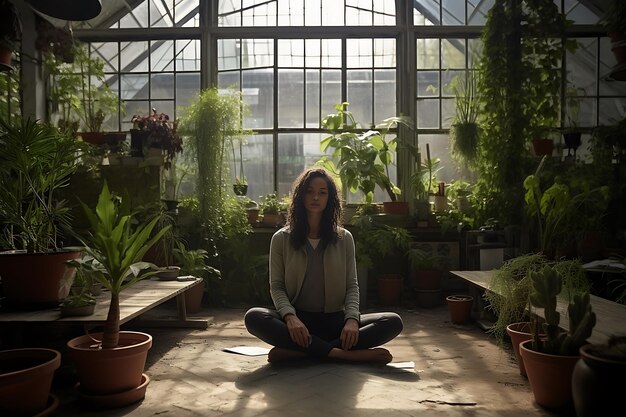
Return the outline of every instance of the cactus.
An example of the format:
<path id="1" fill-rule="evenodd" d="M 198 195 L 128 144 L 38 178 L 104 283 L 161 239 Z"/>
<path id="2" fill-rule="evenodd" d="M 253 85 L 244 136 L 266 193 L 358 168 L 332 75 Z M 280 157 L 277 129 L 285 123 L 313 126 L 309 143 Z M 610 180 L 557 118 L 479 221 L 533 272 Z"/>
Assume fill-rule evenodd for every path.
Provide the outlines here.
<path id="1" fill-rule="evenodd" d="M 533 338 L 533 349 L 545 353 L 559 355 L 577 355 L 580 347 L 588 342 L 585 341 L 590 337 L 597 318 L 591 308 L 589 293 L 575 294 L 572 301 L 568 306 L 569 326 L 569 332 L 562 332 L 559 327 L 560 315 L 556 310 L 557 302 L 557 295 L 561 292 L 562 282 L 560 274 L 553 268 L 547 266 L 537 272 L 530 272 L 529 275 L 532 282 L 532 290 L 530 296 L 530 304 L 536 308 L 543 308 L 545 321 L 542 325 L 545 337 L 540 338 L 538 328 L 534 325 Z"/>

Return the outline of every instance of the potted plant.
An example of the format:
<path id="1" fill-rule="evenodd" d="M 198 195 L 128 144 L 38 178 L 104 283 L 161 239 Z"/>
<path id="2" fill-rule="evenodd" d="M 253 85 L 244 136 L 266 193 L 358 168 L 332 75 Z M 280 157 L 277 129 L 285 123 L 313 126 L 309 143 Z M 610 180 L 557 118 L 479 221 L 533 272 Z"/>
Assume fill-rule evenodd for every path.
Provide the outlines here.
<path id="1" fill-rule="evenodd" d="M 355 228 L 355 242 L 357 259 L 369 261 L 377 274 L 377 288 L 380 305 L 400 305 L 404 278 L 406 271 L 406 254 L 410 247 L 412 238 L 407 229 L 386 224 L 376 220 L 370 215 L 362 215 L 353 217 L 353 224 Z"/>
<path id="2" fill-rule="evenodd" d="M 330 114 L 323 118 L 321 126 L 332 134 L 321 141 L 321 150 L 325 152 L 329 148 L 333 148 L 332 157 L 322 157 L 317 163 L 334 173 L 338 174 L 343 187 L 353 193 L 361 191 L 365 202 L 373 202 L 375 187 L 378 186 L 386 192 L 391 202 L 396 202 L 401 190 L 391 181 L 389 169 L 394 162 L 396 152 L 400 143 L 415 154 L 414 148 L 408 143 L 397 136 L 391 139 L 387 138 L 391 130 L 395 129 L 401 125 L 410 129 L 412 125 L 406 117 L 392 117 L 384 120 L 375 126 L 375 130 L 371 130 L 361 133 L 359 126 L 352 113 L 348 109 L 349 103 L 344 102 L 335 106 L 336 113 Z M 408 204 L 404 202 L 404 208 L 393 214 L 408 214 Z"/>
<path id="3" fill-rule="evenodd" d="M 273 192 L 262 196 L 259 205 L 260 214 L 262 215 L 262 223 L 266 225 L 275 226 L 282 225 L 283 219 L 280 213 L 283 207 L 278 197 L 277 192 Z"/>
<path id="4" fill-rule="evenodd" d="M 435 185 L 437 182 L 437 173 L 441 170 L 440 159 L 431 157 L 429 144 L 427 142 L 426 147 L 426 159 L 421 162 L 421 153 L 419 153 L 417 170 L 410 176 L 410 183 L 417 199 L 416 206 L 418 221 L 418 227 L 420 222 L 425 222 L 423 226 L 427 226 L 431 211 L 430 202 L 429 200 L 431 195 L 434 195 Z"/>
<path id="5" fill-rule="evenodd" d="M 435 254 L 429 244 L 422 244 L 410 249 L 407 253 L 413 285 L 416 296 L 417 304 L 422 307 L 431 308 L 437 306 L 441 303 L 441 283 L 443 275 L 443 271 L 442 267 L 443 257 Z"/>
<path id="6" fill-rule="evenodd" d="M 165 169 L 169 169 L 175 156 L 182 152 L 182 139 L 177 132 L 177 121 L 172 122 L 167 114 L 162 113 L 158 113 L 154 107 L 150 115 L 135 115 L 130 119 L 134 126 L 131 130 L 131 154 L 134 156 L 143 156 L 143 151 L 144 147 L 160 149 L 164 158 L 163 165 Z"/>
<path id="7" fill-rule="evenodd" d="M 477 77 L 479 73 L 468 70 L 463 78 L 458 75 L 454 77 L 451 84 L 451 88 L 455 96 L 455 116 L 452 124 L 451 135 L 454 153 L 470 164 L 474 163 L 477 154 L 480 129 L 477 121 L 480 103 L 476 96 Z"/>
<path id="8" fill-rule="evenodd" d="M 141 261 L 148 249 L 158 241 L 168 228 L 164 228 L 152 236 L 152 231 L 158 219 L 154 218 L 148 222 L 133 225 L 128 201 L 122 200 L 110 193 L 105 181 L 94 210 L 80 202 L 90 224 L 90 233 L 88 237 L 78 237 L 83 245 L 82 251 L 97 261 L 101 266 L 102 274 L 96 275 L 102 284 L 110 292 L 110 303 L 106 321 L 102 332 L 73 338 L 67 344 L 70 357 L 75 365 L 80 382 L 79 393 L 86 399 L 95 398 L 99 401 L 115 399 L 118 405 L 125 405 L 143 398 L 149 380 L 143 373 L 148 350 L 152 343 L 152 337 L 146 333 L 120 331 L 119 316 L 119 298 L 122 291 L 140 280 L 155 274 L 155 270 L 146 270 L 153 265 Z"/>
<path id="9" fill-rule="evenodd" d="M 159 267 L 155 275 L 159 280 L 166 281 L 176 280 L 180 272 L 180 267 L 175 264 L 175 250 L 178 246 L 180 240 L 174 229 L 175 224 L 175 220 L 171 212 L 165 206 L 161 201 L 144 206 L 140 216 L 148 220 L 156 219 L 156 223 L 152 233 L 154 235 L 159 234 L 161 230 L 165 230 L 161 237 L 147 252 L 143 259 L 144 261 L 152 263 Z"/>
<path id="10" fill-rule="evenodd" d="M 185 292 L 185 304 L 187 313 L 195 313 L 199 311 L 201 307 L 203 295 L 205 290 L 206 284 L 205 280 L 207 273 L 219 278 L 221 274 L 219 270 L 209 266 L 205 263 L 208 257 L 207 251 L 203 249 L 196 249 L 192 250 L 187 248 L 183 242 L 177 242 L 177 246 L 174 250 L 174 255 L 177 263 L 180 267 L 181 276 L 192 276 L 203 281 Z"/>
<path id="11" fill-rule="evenodd" d="M 0 0 L 0 71 L 9 71 L 13 70 L 12 63 L 12 53 L 17 50 L 17 43 L 21 40 L 22 26 L 19 15 L 13 3 L 9 0 Z"/>
<path id="12" fill-rule="evenodd" d="M 596 322 L 596 317 L 590 305 L 590 297 L 588 292 L 575 294 L 569 301 L 568 308 L 569 327 L 567 332 L 560 330 L 560 315 L 557 309 L 557 297 L 561 292 L 563 280 L 556 269 L 547 266 L 538 271 L 528 273 L 532 284 L 532 290 L 530 294 L 530 303 L 533 308 L 543 308 L 545 320 L 541 325 L 544 335 L 540 337 L 539 321 L 533 319 L 533 339 L 520 343 L 520 353 L 524 361 L 530 385 L 537 403 L 545 408 L 562 410 L 572 406 L 572 374 L 579 357 L 579 350 L 591 335 Z"/>
<path id="13" fill-rule="evenodd" d="M 573 150 L 574 156 L 575 158 L 577 149 L 581 144 L 582 133 L 579 127 L 580 103 L 580 95 L 583 95 L 587 92 L 582 88 L 577 88 L 568 82 L 566 89 L 565 100 L 565 107 L 566 124 L 564 127 L 563 136 L 565 144 L 568 150 L 568 157 Z"/>
<path id="14" fill-rule="evenodd" d="M 252 134 L 254 132 L 242 128 L 238 135 L 229 137 L 229 140 L 231 148 L 233 169 L 235 176 L 233 187 L 234 195 L 243 196 L 247 195 L 248 184 L 244 169 L 244 165 L 243 146 L 247 143 L 245 136 Z M 242 108 L 242 114 L 248 113 L 248 104 L 241 100 Z M 238 151 L 238 155 L 236 155 L 236 147 Z M 243 116 L 239 119 L 242 120 Z"/>
<path id="15" fill-rule="evenodd" d="M 79 257 L 80 252 L 63 248 L 63 234 L 69 227 L 71 213 L 66 201 L 59 197 L 60 190 L 68 184 L 77 167 L 77 142 L 72 138 L 60 133 L 57 128 L 31 120 L 16 120 L 12 125 L 0 118 L 0 218 L 3 232 L 0 237 L 0 247 L 11 250 L 0 253 L 0 270 L 4 295 L 9 303 L 21 305 L 55 305 L 69 293 L 69 286 L 65 284 L 72 278 L 73 269 L 66 267 L 65 261 Z"/>

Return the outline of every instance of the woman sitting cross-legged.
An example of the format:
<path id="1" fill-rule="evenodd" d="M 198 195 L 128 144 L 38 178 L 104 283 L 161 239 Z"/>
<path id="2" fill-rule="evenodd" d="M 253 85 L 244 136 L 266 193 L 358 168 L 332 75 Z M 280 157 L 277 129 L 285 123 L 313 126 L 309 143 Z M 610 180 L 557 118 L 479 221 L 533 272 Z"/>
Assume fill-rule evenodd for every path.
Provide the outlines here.
<path id="1" fill-rule="evenodd" d="M 341 217 L 341 207 L 338 189 L 331 176 L 323 168 L 311 168 L 303 172 L 294 182 L 287 225 L 273 235 L 270 246 L 270 291 L 275 309 L 255 307 L 245 313 L 245 325 L 249 332 L 274 347 L 268 355 L 268 362 L 278 362 L 299 358 L 314 357 L 359 362 L 389 363 L 392 359 L 390 352 L 380 346 L 396 337 L 402 331 L 403 325 L 400 315 L 390 312 L 359 314 L 359 291 L 357 278 L 354 240 L 350 232 L 339 225 Z"/>

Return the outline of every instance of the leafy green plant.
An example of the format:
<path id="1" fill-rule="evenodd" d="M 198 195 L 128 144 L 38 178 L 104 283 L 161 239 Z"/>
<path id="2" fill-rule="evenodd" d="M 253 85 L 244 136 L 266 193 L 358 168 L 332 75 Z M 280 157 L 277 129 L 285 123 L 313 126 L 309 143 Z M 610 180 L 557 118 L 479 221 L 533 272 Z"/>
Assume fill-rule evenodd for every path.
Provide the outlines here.
<path id="1" fill-rule="evenodd" d="M 118 346 L 120 326 L 119 296 L 122 291 L 143 279 L 155 274 L 157 270 L 147 270 L 154 265 L 141 261 L 146 252 L 167 232 L 168 226 L 152 236 L 152 232 L 158 220 L 154 218 L 148 222 L 144 222 L 134 226 L 132 222 L 133 218 L 130 212 L 130 203 L 111 194 L 105 180 L 95 210 L 80 202 L 90 225 L 90 232 L 88 236 L 77 236 L 83 245 L 82 250 L 100 264 L 98 268 L 103 273 L 95 276 L 110 293 L 111 299 L 107 319 L 104 326 L 101 349 L 111 349 Z"/>
<path id="2" fill-rule="evenodd" d="M 562 355 L 573 356 L 578 355 L 580 347 L 587 343 L 587 340 L 591 335 L 596 322 L 596 317 L 590 304 L 590 297 L 588 292 L 573 295 L 573 299 L 569 302 L 568 307 L 569 328 L 567 332 L 562 332 L 559 326 L 560 322 L 560 314 L 557 310 L 557 296 L 561 293 L 563 280 L 557 270 L 546 265 L 539 271 L 533 271 L 529 273 L 532 286 L 530 297 L 530 304 L 535 308 L 542 308 L 544 313 L 545 321 L 542 325 L 543 334 L 541 336 L 536 320 L 533 320 L 533 350 L 555 355 Z"/>
<path id="3" fill-rule="evenodd" d="M 72 138 L 60 133 L 58 128 L 31 120 L 16 120 L 12 125 L 0 118 L 0 220 L 3 225 L 0 241 L 2 248 L 22 249 L 32 253 L 37 252 L 47 253 L 59 249 L 62 245 L 63 230 L 68 228 L 71 217 L 70 209 L 65 200 L 60 199 L 58 194 L 61 189 L 69 184 L 70 178 L 77 168 L 77 142 Z"/>
<path id="4" fill-rule="evenodd" d="M 478 150 L 478 143 L 480 128 L 477 122 L 480 106 L 480 102 L 477 96 L 477 78 L 479 73 L 468 70 L 463 77 L 458 75 L 454 77 L 451 83 L 451 88 L 455 95 L 455 116 L 452 124 L 451 135 L 453 142 L 453 148 L 455 153 L 468 162 L 473 163 L 476 157 Z"/>
<path id="5" fill-rule="evenodd" d="M 370 215 L 353 216 L 352 223 L 355 228 L 355 247 L 357 260 L 365 266 L 369 268 L 381 268 L 385 262 L 385 258 L 396 255 L 404 256 L 410 249 L 412 238 L 407 229 L 386 224 L 376 220 Z"/>
<path id="6" fill-rule="evenodd" d="M 431 271 L 442 269 L 442 264 L 446 258 L 431 251 L 420 247 L 415 247 L 410 249 L 407 253 L 410 267 L 414 270 Z"/>
<path id="7" fill-rule="evenodd" d="M 178 241 L 176 249 L 174 247 L 174 255 L 176 262 L 180 267 L 180 271 L 181 275 L 192 275 L 198 277 L 205 277 L 209 274 L 219 279 L 221 275 L 220 271 L 206 264 L 206 260 L 208 259 L 208 252 L 203 249 L 188 249 L 183 242 Z"/>
<path id="8" fill-rule="evenodd" d="M 505 261 L 502 266 L 494 270 L 489 289 L 484 295 L 488 308 L 494 312 L 497 318 L 490 330 L 497 340 L 503 340 L 507 325 L 524 320 L 526 316 L 532 284 L 528 273 L 539 271 L 548 265 L 559 272 L 564 290 L 561 296 L 570 298 L 576 293 L 581 293 L 589 291 L 590 285 L 586 277 L 580 260 L 562 260 L 556 261 L 550 260 L 542 254 L 529 253 Z"/>
<path id="9" fill-rule="evenodd" d="M 525 199 L 528 213 L 537 218 L 538 234 L 540 249 L 544 251 L 553 250 L 559 245 L 573 240 L 578 232 L 589 230 L 599 230 L 601 220 L 607 208 L 609 199 L 609 188 L 605 186 L 585 190 L 572 196 L 569 187 L 558 179 L 542 193 L 539 178 L 535 175 L 529 175 L 523 183 L 526 190 Z"/>
<path id="10" fill-rule="evenodd" d="M 278 197 L 277 192 L 274 192 L 261 196 L 261 200 L 259 204 L 260 214 L 278 214 L 282 210 L 283 206 L 279 198 Z"/>
<path id="11" fill-rule="evenodd" d="M 365 202 L 372 202 L 376 185 L 387 193 L 391 201 L 395 201 L 402 191 L 390 179 L 390 166 L 394 164 L 395 155 L 401 140 L 397 135 L 389 140 L 388 135 L 400 125 L 412 129 L 412 124 L 407 117 L 392 117 L 384 120 L 375 126 L 375 130 L 369 130 L 363 133 L 353 115 L 348 109 L 349 103 L 344 102 L 335 106 L 336 113 L 325 116 L 322 121 L 322 127 L 332 134 L 321 141 L 321 150 L 325 152 L 329 148 L 334 149 L 331 158 L 324 156 L 317 163 L 332 172 L 339 175 L 343 187 L 353 193 L 362 192 Z M 403 145 L 412 151 L 415 149 L 406 141 L 402 141 Z"/>

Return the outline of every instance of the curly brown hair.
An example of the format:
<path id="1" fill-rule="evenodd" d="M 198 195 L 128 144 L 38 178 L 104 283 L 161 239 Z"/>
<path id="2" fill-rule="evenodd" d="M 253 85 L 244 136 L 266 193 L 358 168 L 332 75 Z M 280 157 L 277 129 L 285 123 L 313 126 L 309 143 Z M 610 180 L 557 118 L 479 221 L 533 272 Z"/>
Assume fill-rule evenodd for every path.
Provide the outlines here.
<path id="1" fill-rule="evenodd" d="M 338 228 L 341 224 L 342 210 L 340 194 L 337 186 L 330 174 L 324 169 L 320 167 L 314 167 L 305 170 L 297 177 L 292 186 L 292 198 L 287 217 L 287 226 L 290 232 L 290 240 L 293 247 L 298 249 L 306 244 L 309 228 L 307 217 L 307 212 L 304 203 L 306 193 L 310 183 L 315 178 L 321 178 L 326 181 L 328 189 L 328 202 L 323 212 L 320 227 L 320 236 L 322 244 L 326 245 L 335 243 L 338 237 Z"/>

